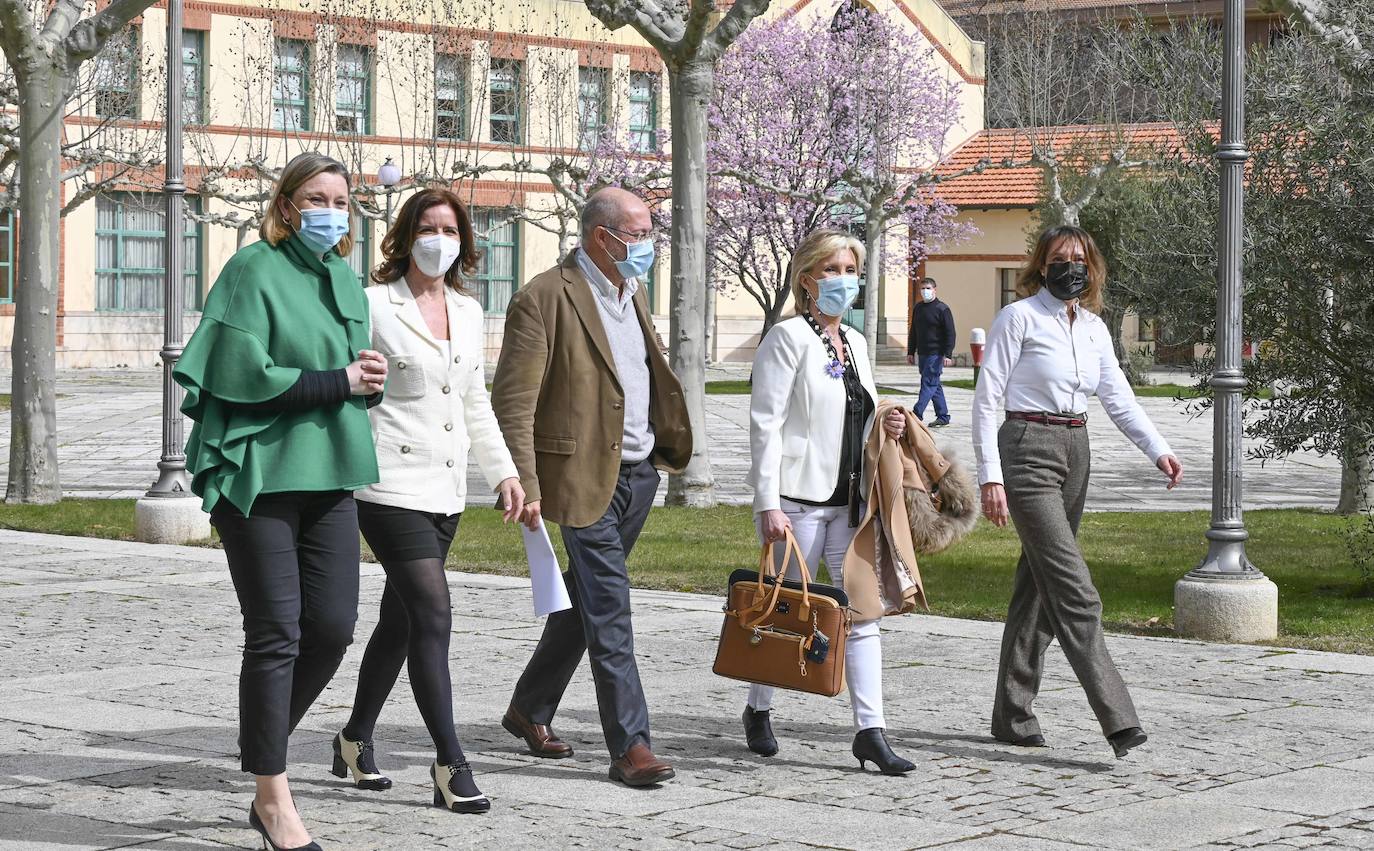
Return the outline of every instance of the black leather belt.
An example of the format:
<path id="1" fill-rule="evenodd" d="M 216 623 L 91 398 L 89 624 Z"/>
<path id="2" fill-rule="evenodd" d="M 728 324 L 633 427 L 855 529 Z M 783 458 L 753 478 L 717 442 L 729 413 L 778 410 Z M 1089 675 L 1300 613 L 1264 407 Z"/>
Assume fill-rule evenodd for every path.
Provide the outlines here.
<path id="1" fill-rule="evenodd" d="M 1085 427 L 1087 423 L 1087 414 L 1053 414 L 1041 412 L 1023 412 L 1009 411 L 1005 413 L 1007 419 L 1013 419 L 1047 425 L 1062 426 L 1073 428 Z"/>

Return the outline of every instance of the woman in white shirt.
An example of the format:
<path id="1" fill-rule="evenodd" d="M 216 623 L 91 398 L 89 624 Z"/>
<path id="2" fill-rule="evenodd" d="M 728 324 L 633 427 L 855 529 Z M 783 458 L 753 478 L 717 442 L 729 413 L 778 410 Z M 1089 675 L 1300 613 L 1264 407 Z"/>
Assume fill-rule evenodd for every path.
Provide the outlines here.
<path id="1" fill-rule="evenodd" d="M 833 584 L 842 587 L 845 554 L 855 534 L 861 512 L 859 484 L 864 447 L 876 405 L 876 393 L 863 335 L 841 325 L 841 318 L 858 293 L 858 270 L 864 266 L 864 248 L 859 241 L 839 230 L 825 229 L 810 233 L 792 255 L 791 289 L 798 314 L 775 325 L 761 342 L 753 368 L 750 427 L 752 465 L 750 473 L 757 527 L 764 542 L 780 541 L 790 527 L 812 572 L 825 562 Z M 893 753 L 886 739 L 882 707 L 881 656 L 878 620 L 855 622 L 846 640 L 846 674 L 857 732 L 852 749 L 861 765 L 872 760 L 884 774 L 904 774 L 915 766 Z M 748 748 L 769 757 L 779 750 L 769 719 L 774 688 L 752 685 L 743 716 Z M 895 439 L 905 434 L 906 420 L 899 410 L 882 424 Z M 788 566 L 788 577 L 799 578 L 796 563 Z"/>
<path id="2" fill-rule="evenodd" d="M 975 396 L 972 421 L 984 516 L 1000 527 L 1012 518 L 1022 545 L 1003 638 L 991 727 L 994 738 L 1019 746 L 1044 747 L 1045 740 L 1031 706 L 1038 691 L 1046 648 L 1057 637 L 1118 759 L 1146 740 L 1127 689 L 1106 648 L 1101 619 L 1102 606 L 1076 539 L 1087 491 L 1090 455 L 1086 418 L 1087 396 L 1096 395 L 1113 423 L 1167 476 L 1170 490 L 1182 480 L 1182 466 L 1137 402 L 1114 353 L 1110 330 L 1094 311 L 1101 310 L 1106 265 L 1090 234 L 1078 227 L 1063 226 L 1045 230 L 1017 280 L 1018 301 L 1002 309 L 993 323 Z"/>
<path id="3" fill-rule="evenodd" d="M 370 410 L 381 482 L 356 493 L 360 530 L 387 573 L 378 623 L 363 655 L 352 716 L 334 741 L 334 775 L 350 775 L 359 788 L 385 790 L 393 784 L 376 769 L 372 731 L 402 666 L 406 661 L 416 703 L 436 747 L 433 804 L 458 812 L 485 812 L 490 803 L 478 790 L 454 729 L 448 657 L 451 611 L 444 564 L 465 504 L 467 455 L 470 448 L 488 482 L 501 497 L 507 523 L 519 517 L 525 497 L 489 401 L 483 371 L 484 322 L 481 307 L 465 292 L 463 275 L 474 273 L 479 256 L 470 217 L 458 197 L 446 189 L 427 189 L 407 199 L 381 246 L 385 261 L 373 274 L 368 292 L 374 348 L 386 356 L 391 372 L 382 402 Z"/>

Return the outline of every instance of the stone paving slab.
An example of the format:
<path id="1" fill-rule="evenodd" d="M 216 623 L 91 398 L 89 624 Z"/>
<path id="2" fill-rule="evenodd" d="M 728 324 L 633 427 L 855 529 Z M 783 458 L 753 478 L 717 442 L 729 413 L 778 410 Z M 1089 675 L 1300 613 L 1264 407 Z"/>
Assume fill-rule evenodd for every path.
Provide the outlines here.
<path id="1" fill-rule="evenodd" d="M 69 496 L 138 498 L 155 480 L 161 448 L 161 373 L 150 370 L 67 370 L 59 373 L 59 458 L 64 493 Z M 1112 426 L 1096 399 L 1090 400 L 1090 431 L 1094 454 L 1087 510 L 1180 510 L 1211 508 L 1212 420 L 1210 410 L 1194 416 L 1187 403 L 1165 398 L 1142 398 L 1141 403 L 1185 465 L 1185 482 L 1172 493 L 1164 491 L 1162 475 Z M 1338 460 L 1303 451 L 1280 461 L 1244 462 L 1244 505 L 1249 508 L 1309 507 L 1333 509 L 1339 497 L 1340 471 Z M 714 474 L 720 499 L 727 504 L 748 504 L 753 496 L 745 482 L 749 466 L 748 396 L 708 396 L 707 427 Z M 972 466 L 971 391 L 949 388 L 945 390 L 954 421 L 938 434 L 940 445 Z M 893 398 L 910 406 L 920 383 L 915 368 L 880 364 L 877 371 L 878 383 L 907 391 Z M 474 462 L 468 469 L 468 500 L 475 505 L 491 505 L 495 501 Z M 724 364 L 709 369 L 710 379 L 748 379 L 748 364 Z M 9 416 L 0 416 L 0 476 L 6 475 L 8 460 Z M 948 369 L 949 378 L 971 378 L 971 369 Z M 1155 378 L 1187 384 L 1188 378 L 1160 372 Z M 10 375 L 0 370 L 0 387 L 8 387 Z M 666 491 L 666 483 L 659 493 L 660 504 Z"/>
<path id="2" fill-rule="evenodd" d="M 1052 647 L 1038 709 L 1052 748 L 1026 752 L 992 741 L 986 733 L 1001 625 L 924 616 L 889 619 L 884 623 L 886 713 L 894 746 L 918 767 L 904 779 L 859 772 L 852 757 L 849 701 L 782 692 L 773 708 L 782 751 L 763 760 L 745 750 L 738 718 L 746 687 L 710 674 L 721 600 L 702 595 L 634 591 L 637 649 L 651 709 L 655 749 L 675 764 L 679 778 L 658 788 L 634 791 L 610 782 L 588 668 L 579 669 L 556 724 L 578 751 L 573 759 L 552 763 L 524 755 L 498 724 L 512 687 L 540 632 L 525 580 L 453 573 L 455 718 L 493 812 L 476 818 L 430 808 L 427 773 L 432 748 L 403 676 L 376 730 L 381 763 L 397 786 L 386 794 L 359 791 L 329 775 L 330 739 L 348 716 L 361 649 L 374 624 L 383 579 L 378 566 L 364 564 L 358 639 L 332 683 L 291 742 L 290 769 L 301 810 L 318 839 L 330 849 L 510 848 L 783 849 L 807 848 L 1106 849 L 1169 848 L 1374 848 L 1374 671 L 1368 657 L 1112 635 L 1107 642 L 1132 689 L 1151 742 L 1125 760 L 1114 760 L 1062 655 Z M 0 672 L 7 687 L 0 709 L 0 849 L 254 848 L 245 817 L 252 786 L 234 760 L 240 619 L 221 551 L 0 531 L 1 581 L 33 593 L 1 599 Z"/>

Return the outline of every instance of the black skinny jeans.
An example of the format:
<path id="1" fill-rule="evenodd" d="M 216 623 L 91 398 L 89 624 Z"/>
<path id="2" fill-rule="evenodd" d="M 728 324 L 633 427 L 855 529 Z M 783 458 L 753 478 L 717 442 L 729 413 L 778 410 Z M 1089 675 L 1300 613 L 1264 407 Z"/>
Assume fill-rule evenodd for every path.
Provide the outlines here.
<path id="1" fill-rule="evenodd" d="M 244 645 L 239 694 L 241 766 L 246 773 L 269 776 L 285 772 L 288 736 L 334 675 L 353 637 L 359 598 L 359 537 L 356 506 L 350 491 L 292 492 L 260 495 L 247 518 L 227 500 L 220 500 L 210 517 L 222 540 L 243 616 Z"/>

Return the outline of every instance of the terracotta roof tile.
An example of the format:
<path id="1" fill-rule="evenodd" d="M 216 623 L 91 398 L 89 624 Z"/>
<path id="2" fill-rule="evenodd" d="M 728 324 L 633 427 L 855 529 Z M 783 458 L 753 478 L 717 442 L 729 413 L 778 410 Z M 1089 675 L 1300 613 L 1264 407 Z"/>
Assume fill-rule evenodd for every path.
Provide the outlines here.
<path id="1" fill-rule="evenodd" d="M 1033 207 L 1041 197 L 1042 173 L 1038 167 L 1026 165 L 1008 168 L 1000 165 L 1005 162 L 1025 163 L 1030 157 L 1030 132 L 1040 135 L 1053 134 L 1056 150 L 1063 156 L 1075 149 L 1110 144 L 1113 138 L 1105 128 L 1089 126 L 1036 129 L 1032 131 L 1020 129 L 995 129 L 981 131 L 965 142 L 936 167 L 935 174 L 950 175 L 975 166 L 985 159 L 989 164 L 985 170 L 961 176 L 938 185 L 937 192 L 942 199 L 957 207 Z M 1181 143 L 1177 131 L 1170 124 L 1139 124 L 1121 128 L 1130 137 L 1132 148 L 1144 150 L 1176 147 Z"/>

